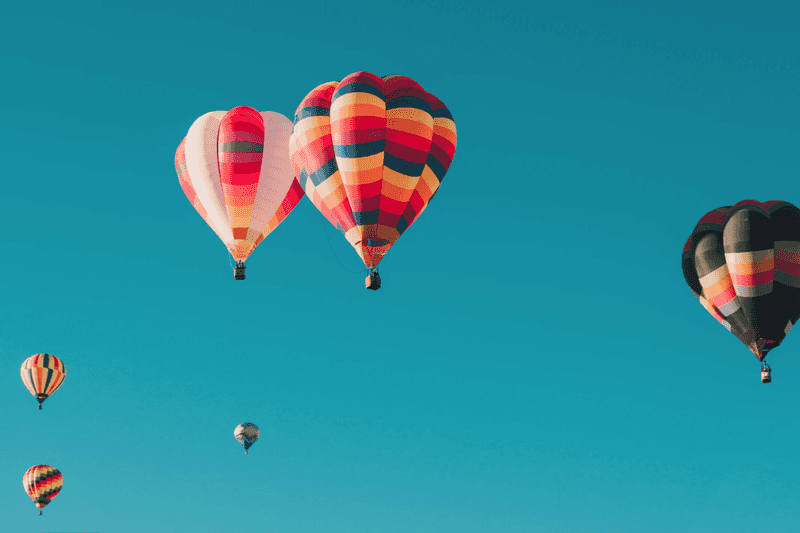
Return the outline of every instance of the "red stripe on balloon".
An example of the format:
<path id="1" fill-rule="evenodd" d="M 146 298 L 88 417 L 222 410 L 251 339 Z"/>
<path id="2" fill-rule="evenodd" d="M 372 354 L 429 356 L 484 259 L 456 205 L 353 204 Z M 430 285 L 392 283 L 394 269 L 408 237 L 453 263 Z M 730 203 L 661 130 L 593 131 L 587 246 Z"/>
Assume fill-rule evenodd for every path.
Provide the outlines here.
<path id="1" fill-rule="evenodd" d="M 759 286 L 773 281 L 774 277 L 774 272 L 771 268 L 769 271 L 752 274 L 735 274 L 731 272 L 730 274 L 733 284 L 739 286 Z"/>

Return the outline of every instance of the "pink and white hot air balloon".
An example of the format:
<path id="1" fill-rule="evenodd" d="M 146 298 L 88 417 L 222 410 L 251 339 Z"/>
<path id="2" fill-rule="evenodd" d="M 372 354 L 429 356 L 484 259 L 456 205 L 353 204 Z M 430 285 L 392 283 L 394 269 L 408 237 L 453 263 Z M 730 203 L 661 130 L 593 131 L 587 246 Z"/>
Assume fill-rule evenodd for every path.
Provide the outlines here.
<path id="1" fill-rule="evenodd" d="M 236 262 L 234 279 L 244 279 L 244 262 L 261 241 L 281 223 L 305 194 L 295 177 L 290 163 L 288 146 L 293 123 L 281 114 L 273 112 L 259 112 L 249 107 L 240 106 L 227 112 L 219 111 L 206 113 L 195 121 L 178 147 L 175 158 L 176 169 L 182 189 L 196 210 L 224 243 Z"/>

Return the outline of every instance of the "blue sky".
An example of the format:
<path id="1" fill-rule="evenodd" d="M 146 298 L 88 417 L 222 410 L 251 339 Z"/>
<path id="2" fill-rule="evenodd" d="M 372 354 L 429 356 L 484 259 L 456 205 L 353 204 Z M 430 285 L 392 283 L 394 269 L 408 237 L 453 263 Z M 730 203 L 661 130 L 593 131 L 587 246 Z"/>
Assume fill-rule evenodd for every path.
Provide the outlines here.
<path id="1" fill-rule="evenodd" d="M 757 359 L 703 310 L 683 282 L 679 255 L 695 221 L 708 210 L 747 198 L 798 202 L 800 9 L 794 4 L 595 2 L 409 2 L 398 4 L 367 2 L 139 2 L 117 7 L 95 2 L 17 4 L 4 12 L 1 147 L 3 171 L 0 302 L 0 527 L 3 531 L 208 532 L 237 530 L 295 532 L 788 532 L 800 530 L 798 430 L 793 417 L 800 393 L 799 341 L 791 334 L 773 356 L 773 384 L 760 384 Z M 306 199 L 248 260 L 247 281 L 234 282 L 223 245 L 188 204 L 174 171 L 174 151 L 195 118 L 242 104 L 291 116 L 312 87 L 360 71 L 409 75 L 445 102 L 458 124 L 458 151 L 436 200 L 381 263 L 382 290 L 364 291 L 363 276 L 341 268 L 359 269 L 358 256 Z M 39 351 L 55 354 L 67 365 L 67 380 L 40 412 L 18 376 L 22 360 Z M 40 517 L 21 487 L 24 470 L 40 462 L 60 468 L 64 489 Z M 262 436 L 246 457 L 232 432 L 246 420 L 260 426 Z"/>

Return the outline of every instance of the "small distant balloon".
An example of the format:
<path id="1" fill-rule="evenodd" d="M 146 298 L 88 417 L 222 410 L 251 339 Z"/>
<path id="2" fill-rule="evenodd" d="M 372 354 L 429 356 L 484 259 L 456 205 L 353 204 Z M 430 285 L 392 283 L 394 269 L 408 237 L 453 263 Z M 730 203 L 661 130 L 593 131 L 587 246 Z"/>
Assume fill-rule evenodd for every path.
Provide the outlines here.
<path id="1" fill-rule="evenodd" d="M 56 468 L 46 465 L 37 465 L 28 469 L 23 477 L 23 486 L 26 492 L 31 499 L 40 510 L 38 514 L 42 514 L 41 510 L 55 498 L 61 491 L 63 484 L 62 474 Z"/>
<path id="2" fill-rule="evenodd" d="M 255 424 L 249 423 L 244 423 L 239 425 L 235 428 L 234 435 L 237 441 L 239 441 L 245 449 L 245 454 L 248 454 L 247 450 L 256 442 L 260 434 L 259 428 Z"/>
<path id="3" fill-rule="evenodd" d="M 64 365 L 61 360 L 51 354 L 41 353 L 30 357 L 23 362 L 20 372 L 23 383 L 39 402 L 39 409 L 42 409 L 42 402 L 60 388 L 64 381 L 66 376 L 66 370 Z"/>

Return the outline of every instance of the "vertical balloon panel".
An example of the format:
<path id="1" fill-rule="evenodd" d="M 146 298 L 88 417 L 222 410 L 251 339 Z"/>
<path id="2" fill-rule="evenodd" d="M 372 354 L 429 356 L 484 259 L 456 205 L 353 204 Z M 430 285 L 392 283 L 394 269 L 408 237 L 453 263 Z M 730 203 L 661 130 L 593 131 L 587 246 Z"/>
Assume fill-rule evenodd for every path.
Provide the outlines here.
<path id="1" fill-rule="evenodd" d="M 701 290 L 698 300 L 717 320 L 719 314 L 724 318 L 723 325 L 733 333 L 760 359 L 761 355 L 755 342 L 756 336 L 739 305 L 724 255 L 723 238 L 724 220 L 731 207 L 723 207 L 711 211 L 701 218 L 689 240 L 690 248 L 687 258 L 692 262 L 684 268 L 684 274 L 690 269 L 694 271 L 694 276 L 686 276 L 691 289 L 695 287 L 692 278 L 696 278 Z"/>
<path id="2" fill-rule="evenodd" d="M 192 124 L 185 138 L 185 150 L 186 172 L 199 201 L 205 210 L 209 219 L 209 225 L 216 231 L 231 253 L 235 248 L 228 213 L 225 206 L 219 172 L 219 167 L 217 151 L 218 135 L 220 122 L 226 112 L 220 111 L 207 113 L 200 117 Z"/>
<path id="3" fill-rule="evenodd" d="M 226 243 L 222 235 L 216 227 L 203 206 L 192 184 L 187 170 L 185 149 L 186 139 L 184 138 L 181 142 L 176 152 L 175 161 L 176 172 L 178 175 L 181 188 L 189 201 L 198 213 L 220 239 Z"/>
<path id="4" fill-rule="evenodd" d="M 264 151 L 259 176 L 258 187 L 251 216 L 250 227 L 257 236 L 256 241 L 252 246 L 251 251 L 293 210 L 303 195 L 302 189 L 292 189 L 296 182 L 287 153 L 292 126 L 292 122 L 281 114 L 272 112 L 261 112 L 264 129 Z"/>
<path id="5" fill-rule="evenodd" d="M 775 338 L 774 323 L 775 314 L 772 308 L 774 301 L 773 287 L 774 271 L 773 226 L 767 210 L 760 202 L 746 200 L 735 205 L 727 215 L 723 235 L 725 258 L 737 297 L 739 304 L 758 338 L 771 340 Z"/>
<path id="6" fill-rule="evenodd" d="M 380 204 L 380 214 L 378 222 L 378 249 L 369 252 L 382 254 L 395 243 L 410 221 L 403 217 L 413 209 L 412 198 L 425 167 L 431 150 L 434 123 L 431 104 L 428 99 L 428 93 L 412 79 L 404 76 L 389 76 L 384 79 L 386 94 L 387 122 L 386 127 L 386 147 Z"/>
<path id="7" fill-rule="evenodd" d="M 259 234 L 250 228 L 250 220 L 258 188 L 264 148 L 264 128 L 262 116 L 250 107 L 238 107 L 229 111 L 220 122 L 218 137 L 218 152 L 219 170 L 224 202 L 229 217 L 234 244 L 233 257 L 238 260 L 245 260 Z"/>
<path id="8" fill-rule="evenodd" d="M 776 327 L 782 328 L 784 335 L 788 333 L 800 317 L 800 209 L 790 203 L 782 201 L 772 201 L 764 203 L 774 224 L 774 252 L 775 266 L 774 291 L 778 296 L 776 304 L 780 309 L 776 322 Z"/>
<path id="9" fill-rule="evenodd" d="M 433 197 L 437 192 L 453 160 L 457 143 L 456 125 L 448 108 L 437 98 L 433 94 L 428 93 L 432 106 L 434 123 L 431 149 L 424 170 L 415 190 L 411 203 L 412 209 L 403 217 L 409 226 L 414 223 L 428 206 Z M 401 234 L 408 228 L 398 227 Z"/>
<path id="10" fill-rule="evenodd" d="M 685 279 L 689 285 L 692 292 L 704 308 L 721 324 L 730 331 L 732 330 L 730 325 L 712 303 L 708 301 L 703 292 L 704 291 L 694 266 L 694 261 L 692 257 L 691 244 L 691 237 L 687 239 L 682 254 L 682 268 Z"/>
<path id="11" fill-rule="evenodd" d="M 296 112 L 292 136 L 290 142 L 290 151 L 293 169 L 308 198 L 333 226 L 340 230 L 351 245 L 355 246 L 360 240 L 360 233 L 353 218 L 352 210 L 336 160 L 330 126 L 330 114 L 331 100 L 338 84 L 337 82 L 329 82 L 314 89 L 301 103 Z"/>
<path id="12" fill-rule="evenodd" d="M 378 241 L 377 231 L 383 170 L 386 128 L 386 105 L 382 79 L 372 74 L 361 72 L 346 77 L 339 83 L 331 101 L 330 116 L 331 132 L 335 157 L 358 231 L 358 240 L 354 243 L 366 266 L 371 267 L 378 263 L 363 251 L 366 244 Z"/>

